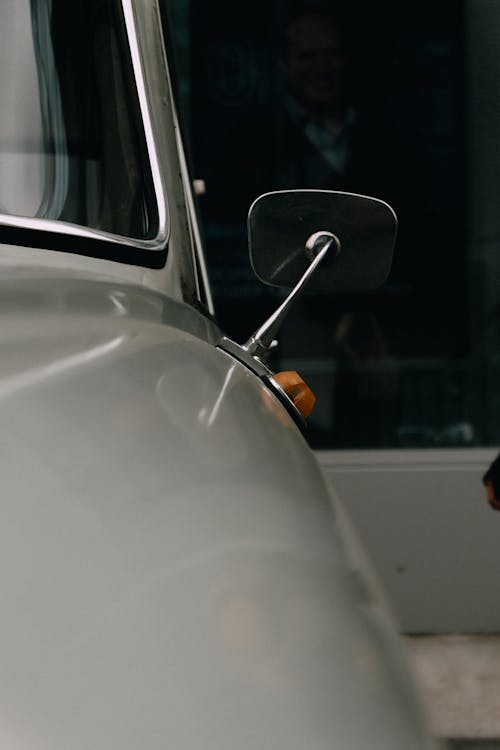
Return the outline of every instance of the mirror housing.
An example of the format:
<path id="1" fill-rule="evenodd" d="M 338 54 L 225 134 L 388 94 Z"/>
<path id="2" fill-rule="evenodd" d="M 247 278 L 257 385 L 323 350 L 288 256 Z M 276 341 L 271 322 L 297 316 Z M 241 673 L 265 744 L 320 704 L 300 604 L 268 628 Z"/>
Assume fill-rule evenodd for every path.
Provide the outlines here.
<path id="1" fill-rule="evenodd" d="M 251 264 L 257 276 L 266 284 L 282 287 L 293 287 L 305 273 L 314 257 L 314 249 L 305 247 L 312 236 L 320 232 L 332 233 L 339 242 L 325 258 L 317 272 L 308 281 L 308 291 L 339 292 L 369 290 L 377 288 L 386 280 L 391 266 L 397 229 L 396 215 L 390 206 L 382 200 L 350 193 L 316 190 L 287 190 L 267 193 L 257 198 L 250 208 L 248 216 L 248 233 Z"/>
<path id="2" fill-rule="evenodd" d="M 305 426 L 305 417 L 314 402 L 314 396 L 303 389 L 304 384 L 296 373 L 281 373 L 274 376 L 263 360 L 275 343 L 275 338 L 291 307 L 306 285 L 308 289 L 324 292 L 372 290 L 384 283 L 390 270 L 397 228 L 396 216 L 388 204 L 380 200 L 350 193 L 314 190 L 290 190 L 264 194 L 255 200 L 248 214 L 248 232 L 251 263 L 256 274 L 263 282 L 275 286 L 293 287 L 286 298 L 262 325 L 242 344 L 238 344 L 225 337 L 217 344 L 219 348 L 239 361 L 259 376 L 287 409 L 302 430 Z M 308 403 L 305 413 L 297 402 L 304 392 Z"/>

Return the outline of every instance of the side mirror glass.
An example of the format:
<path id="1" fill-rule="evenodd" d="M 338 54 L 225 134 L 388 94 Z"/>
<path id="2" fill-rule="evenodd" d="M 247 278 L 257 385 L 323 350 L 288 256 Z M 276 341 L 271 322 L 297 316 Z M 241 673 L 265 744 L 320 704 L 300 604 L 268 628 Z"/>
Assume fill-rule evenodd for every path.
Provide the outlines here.
<path id="1" fill-rule="evenodd" d="M 314 257 L 311 250 L 310 238 L 319 231 L 334 234 L 337 241 L 307 284 L 309 290 L 329 292 L 371 290 L 378 287 L 386 280 L 391 266 L 397 228 L 397 219 L 389 204 L 377 199 L 349 193 L 315 190 L 288 190 L 264 194 L 254 201 L 248 214 L 248 230 L 250 257 L 254 272 L 264 283 L 275 286 L 293 287 L 304 274 Z"/>

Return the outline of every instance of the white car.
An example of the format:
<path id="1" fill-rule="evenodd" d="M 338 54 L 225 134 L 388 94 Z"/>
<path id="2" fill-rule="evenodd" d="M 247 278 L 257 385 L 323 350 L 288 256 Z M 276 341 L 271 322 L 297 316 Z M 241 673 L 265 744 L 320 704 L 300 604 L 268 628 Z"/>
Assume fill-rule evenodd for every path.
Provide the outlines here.
<path id="1" fill-rule="evenodd" d="M 269 371 L 264 358 L 291 300 L 269 321 L 256 321 L 256 334 L 244 345 L 227 340 L 215 322 L 189 176 L 185 164 L 156 0 L 7 0 L 0 6 L 0 246 L 0 600 L 0 747 L 12 750 L 323 750 L 408 750 L 434 747 L 394 625 L 333 494 L 301 432 L 306 428 L 295 386 Z M 330 289 L 382 283 L 389 266 L 396 226 L 391 209 L 380 201 L 348 195 L 299 191 L 262 196 L 251 209 L 249 224 L 252 263 L 264 281 L 294 287 L 291 301 L 306 281 Z"/>

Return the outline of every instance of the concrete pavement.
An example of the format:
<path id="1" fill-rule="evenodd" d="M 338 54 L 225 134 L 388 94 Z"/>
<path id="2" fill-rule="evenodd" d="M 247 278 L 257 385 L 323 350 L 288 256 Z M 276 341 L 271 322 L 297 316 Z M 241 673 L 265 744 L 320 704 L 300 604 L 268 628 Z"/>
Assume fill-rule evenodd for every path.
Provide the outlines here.
<path id="1" fill-rule="evenodd" d="M 457 750 L 500 750 L 500 635 L 449 635 L 405 636 L 404 639 L 433 731 L 437 737 L 452 740 L 450 747 Z"/>

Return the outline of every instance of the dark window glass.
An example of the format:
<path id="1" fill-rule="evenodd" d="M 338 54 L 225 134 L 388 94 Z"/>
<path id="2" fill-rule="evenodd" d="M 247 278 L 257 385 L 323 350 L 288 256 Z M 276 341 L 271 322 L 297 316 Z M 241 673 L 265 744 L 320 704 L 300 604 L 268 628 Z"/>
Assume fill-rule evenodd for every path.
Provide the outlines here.
<path id="1" fill-rule="evenodd" d="M 389 0 L 375 4 L 366 0 L 298 4 L 281 0 L 240 4 L 194 0 L 188 5 L 179 0 L 173 5 L 190 9 L 183 40 L 187 49 L 190 122 L 195 176 L 206 179 L 206 193 L 200 200 L 217 312 L 223 328 L 242 342 L 283 297 L 281 292 L 262 286 L 254 277 L 247 255 L 246 216 L 250 204 L 260 193 L 283 188 L 324 188 L 373 195 L 390 203 L 399 217 L 399 228 L 393 267 L 385 286 L 373 293 L 331 295 L 305 294 L 288 319 L 272 364 L 276 369 L 298 369 L 319 398 L 310 423 L 309 438 L 314 447 L 369 448 L 494 444 L 500 441 L 499 351 L 500 337 L 497 196 L 500 188 L 497 164 L 500 152 L 496 66 L 500 57 L 500 40 L 491 31 L 500 20 L 495 4 L 464 4 L 455 1 L 406 3 Z"/>

